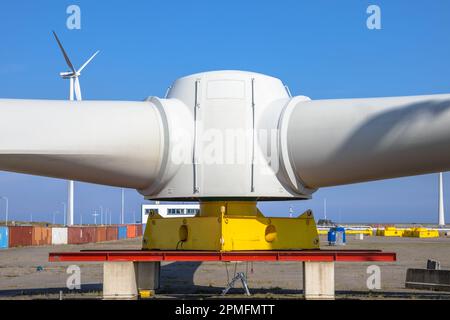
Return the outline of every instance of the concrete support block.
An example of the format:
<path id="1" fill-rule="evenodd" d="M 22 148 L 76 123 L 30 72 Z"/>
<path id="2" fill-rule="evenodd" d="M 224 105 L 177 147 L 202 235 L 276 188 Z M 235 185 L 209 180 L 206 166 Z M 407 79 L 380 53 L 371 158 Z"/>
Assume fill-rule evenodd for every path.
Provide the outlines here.
<path id="1" fill-rule="evenodd" d="M 131 262 L 105 262 L 103 266 L 103 295 L 104 299 L 137 299 L 141 290 L 155 290 L 159 288 L 160 262 Z"/>
<path id="2" fill-rule="evenodd" d="M 160 272 L 160 262 L 134 262 L 137 269 L 137 283 L 138 291 L 145 290 L 156 290 L 159 288 Z"/>
<path id="3" fill-rule="evenodd" d="M 331 300 L 335 298 L 335 285 L 334 266 L 334 262 L 303 262 L 303 279 L 304 291 L 305 299 L 310 300 Z"/>

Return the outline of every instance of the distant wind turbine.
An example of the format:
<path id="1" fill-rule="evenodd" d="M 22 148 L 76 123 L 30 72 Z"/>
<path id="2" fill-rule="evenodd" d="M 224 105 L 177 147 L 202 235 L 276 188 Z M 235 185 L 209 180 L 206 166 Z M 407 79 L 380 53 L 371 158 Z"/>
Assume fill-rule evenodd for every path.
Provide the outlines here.
<path id="1" fill-rule="evenodd" d="M 100 51 L 96 51 L 78 70 L 76 70 L 68 56 L 59 39 L 55 31 L 53 31 L 53 34 L 68 66 L 70 71 L 65 72 L 61 72 L 60 75 L 63 79 L 70 79 L 70 86 L 69 101 L 74 101 L 74 95 L 77 101 L 81 101 L 82 99 L 81 86 L 80 88 L 79 77 L 83 69 L 88 65 L 99 52 Z M 70 180 L 68 183 L 68 199 L 67 222 L 68 225 L 73 225 L 74 221 L 74 181 Z"/>
<path id="2" fill-rule="evenodd" d="M 96 51 L 78 70 L 76 70 L 68 56 L 59 39 L 56 33 L 53 31 L 54 36 L 69 68 L 71 70 L 66 72 L 61 72 L 60 75 L 63 79 L 70 79 L 70 92 L 69 97 L 71 101 L 74 100 L 74 94 L 77 101 L 82 101 L 81 87 L 80 89 L 79 77 L 82 71 L 93 59 L 100 51 Z"/>

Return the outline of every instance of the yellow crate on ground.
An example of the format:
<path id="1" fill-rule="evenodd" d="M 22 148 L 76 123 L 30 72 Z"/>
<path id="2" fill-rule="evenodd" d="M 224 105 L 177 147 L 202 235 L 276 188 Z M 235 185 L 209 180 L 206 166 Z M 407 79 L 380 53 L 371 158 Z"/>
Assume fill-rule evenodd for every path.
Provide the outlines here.
<path id="1" fill-rule="evenodd" d="M 368 236 L 372 236 L 373 234 L 373 230 L 370 228 L 366 228 L 368 229 L 345 229 L 346 236 L 347 235 L 362 234 Z M 319 235 L 327 235 L 329 231 L 330 228 L 318 228 L 317 231 Z"/>
<path id="2" fill-rule="evenodd" d="M 346 228 L 345 232 L 347 235 L 362 234 L 369 236 L 372 236 L 373 232 L 371 229 L 367 229 L 353 230 L 347 230 Z"/>
<path id="3" fill-rule="evenodd" d="M 408 228 L 404 230 L 403 237 L 413 237 L 413 229 L 409 228 Z"/>
<path id="4" fill-rule="evenodd" d="M 321 235 L 327 235 L 329 231 L 329 229 L 317 229 L 318 234 Z"/>
<path id="5" fill-rule="evenodd" d="M 394 237 L 402 237 L 404 233 L 404 229 L 398 229 L 395 227 L 386 227 L 383 229 L 377 229 L 377 236 Z"/>
<path id="6" fill-rule="evenodd" d="M 433 229 L 421 228 L 415 228 L 413 229 L 412 229 L 410 234 L 411 237 L 424 238 L 437 238 L 439 237 L 439 233 L 438 230 Z"/>

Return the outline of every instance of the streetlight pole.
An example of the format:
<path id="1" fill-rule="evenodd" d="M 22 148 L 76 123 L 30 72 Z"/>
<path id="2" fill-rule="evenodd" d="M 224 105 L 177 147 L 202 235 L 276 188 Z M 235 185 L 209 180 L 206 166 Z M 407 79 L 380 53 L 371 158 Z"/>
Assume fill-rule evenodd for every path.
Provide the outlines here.
<path id="1" fill-rule="evenodd" d="M 68 209 L 69 209 L 66 214 L 67 214 L 67 219 L 68 225 L 73 225 L 74 219 L 74 182 L 75 181 L 71 180 L 69 181 L 68 182 L 68 200 L 67 198 L 68 204 Z"/>
<path id="2" fill-rule="evenodd" d="M 64 211 L 64 226 L 66 226 L 66 220 L 67 210 L 67 206 L 65 202 L 60 203 L 63 205 Z"/>
<path id="3" fill-rule="evenodd" d="M 1 196 L 0 199 L 6 200 L 5 201 L 6 205 L 5 210 L 5 225 L 8 226 L 8 217 L 9 211 L 8 213 L 9 209 L 9 199 L 7 197 L 3 196 Z"/>
<path id="4" fill-rule="evenodd" d="M 121 224 L 124 224 L 124 193 L 125 189 L 123 187 L 121 190 L 121 218 L 120 220 Z"/>
<path id="5" fill-rule="evenodd" d="M 100 205 L 99 208 L 100 206 L 100 213 L 101 221 L 101 225 L 103 225 L 103 206 Z"/>
<path id="6" fill-rule="evenodd" d="M 93 214 L 92 214 L 94 217 L 94 224 L 97 225 L 96 218 L 98 215 L 96 210 L 95 209 Z"/>

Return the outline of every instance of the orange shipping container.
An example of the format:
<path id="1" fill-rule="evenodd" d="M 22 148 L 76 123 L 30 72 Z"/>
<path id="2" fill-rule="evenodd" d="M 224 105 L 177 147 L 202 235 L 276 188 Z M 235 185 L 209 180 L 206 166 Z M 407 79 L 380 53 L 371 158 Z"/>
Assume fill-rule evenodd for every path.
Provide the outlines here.
<path id="1" fill-rule="evenodd" d="M 118 227 L 116 226 L 112 226 L 114 227 L 107 227 L 106 235 L 106 239 L 107 241 L 111 241 L 118 240 Z"/>
<path id="2" fill-rule="evenodd" d="M 83 241 L 83 237 L 82 228 L 80 227 L 69 227 L 68 230 L 68 244 L 80 244 L 84 243 Z"/>
<path id="3" fill-rule="evenodd" d="M 82 227 L 83 231 L 83 239 L 84 243 L 92 243 L 96 241 L 96 227 Z"/>
<path id="4" fill-rule="evenodd" d="M 141 224 L 137 224 L 139 225 L 136 225 L 137 230 L 136 231 L 136 236 L 138 237 L 142 236 L 143 232 L 143 225 Z"/>
<path id="5" fill-rule="evenodd" d="M 31 226 L 10 226 L 9 229 L 9 247 L 31 246 L 33 241 L 32 240 L 33 227 Z"/>
<path id="6" fill-rule="evenodd" d="M 96 242 L 103 242 L 107 240 L 107 227 L 96 227 Z"/>
<path id="7" fill-rule="evenodd" d="M 136 225 L 127 225 L 127 238 L 135 238 L 137 233 L 136 234 L 137 229 L 136 231 Z"/>
<path id="8" fill-rule="evenodd" d="M 94 227 L 69 227 L 68 230 L 68 243 L 71 244 L 75 244 L 90 243 L 95 242 L 96 238 L 96 228 Z"/>
<path id="9" fill-rule="evenodd" d="M 51 228 L 47 227 L 34 226 L 32 230 L 32 244 L 33 246 L 46 245 L 51 245 L 52 241 L 52 232 Z"/>
<path id="10" fill-rule="evenodd" d="M 33 246 L 46 245 L 50 245 L 52 240 L 52 233 L 51 228 L 46 227 L 34 226 L 9 226 L 9 247 Z"/>

